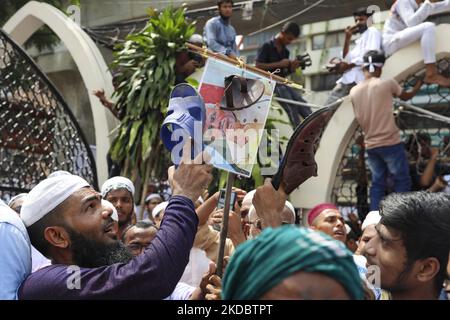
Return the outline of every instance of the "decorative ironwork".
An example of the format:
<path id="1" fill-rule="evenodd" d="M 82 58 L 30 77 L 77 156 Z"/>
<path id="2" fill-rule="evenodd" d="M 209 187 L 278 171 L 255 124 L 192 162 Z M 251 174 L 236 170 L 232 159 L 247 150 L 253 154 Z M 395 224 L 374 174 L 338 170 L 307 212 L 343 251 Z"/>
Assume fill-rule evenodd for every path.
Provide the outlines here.
<path id="1" fill-rule="evenodd" d="M 434 147 L 439 149 L 439 155 L 435 171 L 435 176 L 450 174 L 450 125 L 429 115 L 426 115 L 395 104 L 394 109 L 397 125 L 400 129 L 408 154 L 411 172 L 421 176 L 429 155 L 420 151 L 423 143 L 423 136 Z M 362 129 L 358 127 L 349 142 L 339 165 L 333 191 L 332 198 L 344 211 L 357 213 L 362 220 L 368 212 L 370 200 L 369 192 L 371 184 L 370 171 L 367 164 L 362 135 Z M 424 84 L 419 93 L 408 103 L 450 118 L 450 89 Z M 450 77 L 450 57 L 438 61 L 439 72 L 446 77 Z M 418 77 L 422 76 L 425 71 L 421 71 L 408 77 L 401 85 L 405 90 L 409 90 L 415 83 Z M 391 184 L 388 177 L 388 189 Z"/>
<path id="2" fill-rule="evenodd" d="M 82 176 L 97 189 L 97 178 L 95 162 L 92 152 L 78 124 L 71 111 L 56 88 L 19 45 L 0 29 L 0 198 L 6 200 L 18 193 L 27 192 L 40 181 L 56 170 L 64 170 Z"/>

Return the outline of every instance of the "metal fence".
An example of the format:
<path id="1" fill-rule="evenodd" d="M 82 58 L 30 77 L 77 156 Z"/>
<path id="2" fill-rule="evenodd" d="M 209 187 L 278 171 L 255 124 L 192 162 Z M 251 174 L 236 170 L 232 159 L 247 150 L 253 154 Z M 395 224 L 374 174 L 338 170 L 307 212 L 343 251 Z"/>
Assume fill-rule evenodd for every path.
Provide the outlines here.
<path id="1" fill-rule="evenodd" d="M 0 29 L 0 198 L 6 200 L 18 193 L 27 192 L 40 181 L 56 170 L 64 170 L 81 176 L 97 188 L 97 178 L 94 157 L 81 130 L 72 113 L 60 94 L 55 87 L 22 48 Z"/>

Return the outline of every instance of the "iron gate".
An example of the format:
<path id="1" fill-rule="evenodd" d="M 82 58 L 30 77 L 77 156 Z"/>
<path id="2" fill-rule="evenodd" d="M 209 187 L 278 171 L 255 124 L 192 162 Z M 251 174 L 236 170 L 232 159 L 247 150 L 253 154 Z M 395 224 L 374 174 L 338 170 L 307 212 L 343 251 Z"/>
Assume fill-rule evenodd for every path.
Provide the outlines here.
<path id="1" fill-rule="evenodd" d="M 77 122 L 68 106 L 56 88 L 21 47 L 17 44 L 4 32 L 0 29 L 0 198 L 7 200 L 16 194 L 28 191 L 52 172 L 58 170 L 64 170 L 83 177 L 98 190 L 95 161 L 91 150 Z"/>

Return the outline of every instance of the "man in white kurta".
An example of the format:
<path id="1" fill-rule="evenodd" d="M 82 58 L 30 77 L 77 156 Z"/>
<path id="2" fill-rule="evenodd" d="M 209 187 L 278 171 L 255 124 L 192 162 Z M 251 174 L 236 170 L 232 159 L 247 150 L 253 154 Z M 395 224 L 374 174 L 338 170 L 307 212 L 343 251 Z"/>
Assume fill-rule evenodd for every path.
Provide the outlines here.
<path id="1" fill-rule="evenodd" d="M 350 91 L 355 85 L 364 80 L 364 75 L 362 67 L 364 54 L 370 50 L 382 51 L 382 37 L 380 32 L 373 26 L 368 27 L 367 22 L 371 14 L 367 13 L 366 8 L 360 8 L 354 12 L 354 15 L 356 26 L 346 28 L 346 38 L 343 53 L 344 61 L 338 64 L 336 71 L 343 72 L 343 76 L 338 80 L 327 101 L 326 105 L 330 104 L 343 97 L 348 95 Z M 355 46 L 349 52 L 350 41 L 353 34 L 357 31 L 362 34 L 360 36 L 355 42 Z"/>
<path id="2" fill-rule="evenodd" d="M 427 83 L 434 83 L 446 87 L 450 87 L 450 79 L 444 77 L 438 73 L 436 65 L 436 45 L 435 24 L 431 22 L 424 22 L 430 15 L 446 12 L 450 12 L 450 0 L 441 1 L 432 3 L 428 0 L 424 1 L 420 0 L 397 0 L 391 8 L 391 14 L 389 18 L 385 23 L 383 33 L 383 45 L 386 55 L 388 56 L 416 41 L 420 40 L 426 69 L 426 76 L 424 80 Z"/>

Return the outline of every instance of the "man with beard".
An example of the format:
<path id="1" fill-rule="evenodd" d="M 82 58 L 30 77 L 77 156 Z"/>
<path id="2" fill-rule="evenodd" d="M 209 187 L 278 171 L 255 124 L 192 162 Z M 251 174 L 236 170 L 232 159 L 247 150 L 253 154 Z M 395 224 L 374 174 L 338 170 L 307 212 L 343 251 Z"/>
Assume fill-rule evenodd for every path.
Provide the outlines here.
<path id="1" fill-rule="evenodd" d="M 116 209 L 118 213 L 118 236 L 120 239 L 125 228 L 132 224 L 132 217 L 134 213 L 134 196 L 135 188 L 132 182 L 127 178 L 119 176 L 116 176 L 105 181 L 102 186 L 101 191 L 102 198 L 112 203 Z"/>
<path id="2" fill-rule="evenodd" d="M 193 203 L 210 183 L 212 167 L 208 165 L 188 164 L 185 159 L 176 170 L 172 167 L 169 172 L 173 195 L 166 210 L 164 219 L 156 237 L 142 254 L 133 258 L 131 254 L 117 238 L 112 217 L 112 208 L 101 202 L 101 196 L 83 179 L 74 175 L 57 176 L 40 182 L 28 195 L 22 209 L 22 218 L 28 230 L 32 244 L 45 255 L 51 258 L 53 264 L 30 275 L 24 282 L 19 290 L 19 299 L 162 299 L 170 295 L 181 277 L 188 261 L 198 222 Z M 187 143 L 183 154 L 189 154 L 190 147 Z M 200 159 L 195 159 L 193 163 L 198 163 Z"/>
<path id="3" fill-rule="evenodd" d="M 136 223 L 136 224 L 125 229 L 122 236 L 122 241 L 134 256 L 140 256 L 156 236 L 158 228 L 154 223 L 149 220 L 143 220 Z M 211 277 L 213 273 L 211 265 L 209 271 L 204 275 L 200 284 L 197 288 L 182 282 L 178 283 L 173 293 L 168 297 L 163 300 L 202 300 L 205 298 L 206 290 L 206 286 L 210 277 Z"/>
<path id="4" fill-rule="evenodd" d="M 236 31 L 229 21 L 232 15 L 233 7 L 233 0 L 220 0 L 217 1 L 219 16 L 209 19 L 206 23 L 204 29 L 204 37 L 206 40 L 207 46 L 210 50 L 227 56 L 231 58 L 237 58 L 239 55 L 235 39 L 236 39 Z"/>
<path id="5" fill-rule="evenodd" d="M 335 239 L 344 243 L 346 243 L 346 235 L 345 222 L 337 207 L 333 204 L 329 203 L 323 203 L 316 206 L 309 211 L 308 216 L 308 223 L 311 229 L 323 232 L 327 234 Z"/>
<path id="6" fill-rule="evenodd" d="M 389 291 L 394 299 L 438 299 L 447 275 L 446 267 L 449 259 L 450 243 L 450 195 L 442 193 L 414 192 L 410 193 L 395 193 L 387 196 L 380 204 L 381 221 L 375 226 L 376 234 L 365 246 L 363 252 L 368 261 L 368 265 L 376 265 L 380 270 L 381 288 Z"/>

